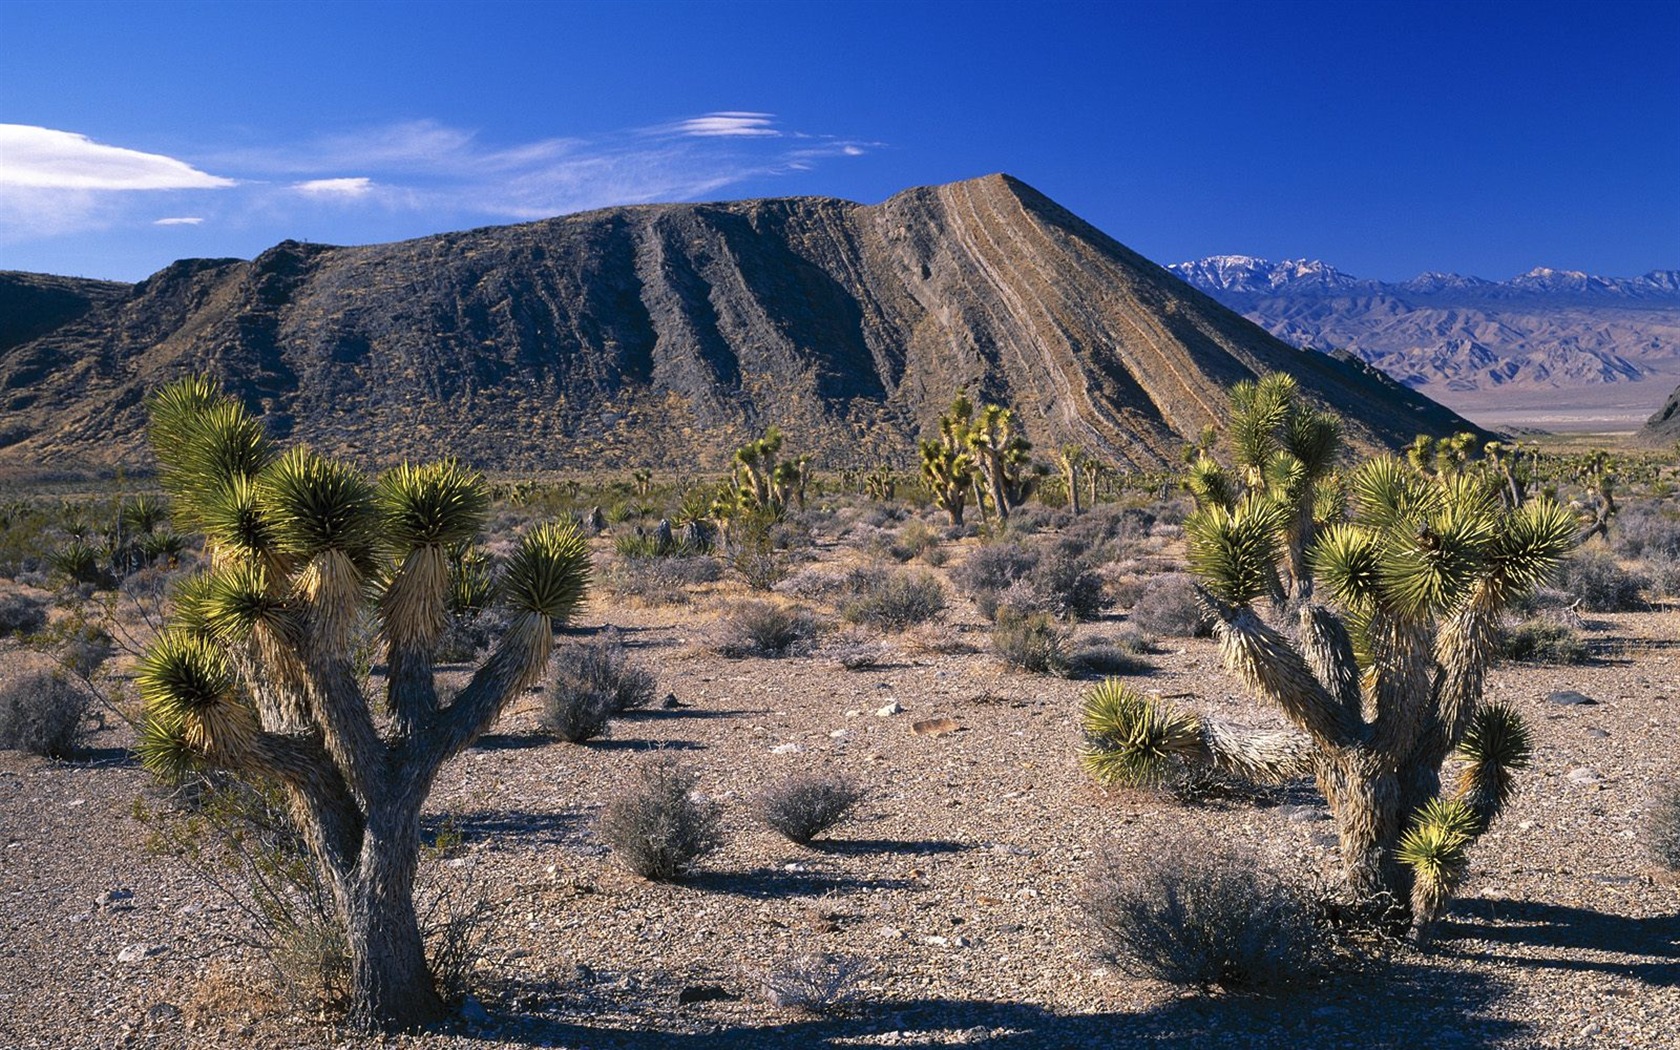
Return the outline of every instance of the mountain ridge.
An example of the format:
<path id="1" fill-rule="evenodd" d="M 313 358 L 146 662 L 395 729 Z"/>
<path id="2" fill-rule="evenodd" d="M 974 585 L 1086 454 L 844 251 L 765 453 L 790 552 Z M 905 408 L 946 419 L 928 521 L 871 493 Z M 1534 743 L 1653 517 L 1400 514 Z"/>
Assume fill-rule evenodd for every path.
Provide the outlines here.
<path id="1" fill-rule="evenodd" d="M 219 376 L 281 435 L 381 463 L 451 451 L 481 466 L 504 469 L 621 465 L 723 466 L 731 450 L 773 422 L 830 463 L 912 462 L 915 444 L 958 390 L 1015 407 L 1029 435 L 1044 448 L 1075 440 L 1117 464 L 1165 466 L 1202 427 L 1225 419 L 1230 384 L 1269 369 L 1296 373 L 1310 398 L 1343 411 L 1361 448 L 1393 447 L 1419 432 L 1470 428 L 1467 422 L 1353 362 L 1299 350 L 1277 341 L 1017 179 L 998 175 L 905 191 L 875 205 L 817 197 L 631 206 L 352 248 L 285 241 L 250 260 L 182 260 L 0 356 L 0 462 L 138 461 L 145 393 L 165 380 L 196 370 Z"/>

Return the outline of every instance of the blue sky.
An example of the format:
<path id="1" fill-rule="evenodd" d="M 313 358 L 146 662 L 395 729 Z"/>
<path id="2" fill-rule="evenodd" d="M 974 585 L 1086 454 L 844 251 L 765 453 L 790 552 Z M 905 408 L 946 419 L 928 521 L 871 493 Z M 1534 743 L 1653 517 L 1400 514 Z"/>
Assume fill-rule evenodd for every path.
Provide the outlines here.
<path id="1" fill-rule="evenodd" d="M 794 3 L 43 3 L 0 1 L 0 267 L 135 280 L 182 256 L 250 256 L 284 238 L 362 244 L 624 203 L 818 193 L 874 203 L 904 188 L 1007 170 L 1147 256 L 1166 263 L 1221 252 L 1322 259 L 1359 276 L 1398 279 L 1435 268 L 1501 279 L 1539 265 L 1625 276 L 1680 264 L 1680 3 Z"/>

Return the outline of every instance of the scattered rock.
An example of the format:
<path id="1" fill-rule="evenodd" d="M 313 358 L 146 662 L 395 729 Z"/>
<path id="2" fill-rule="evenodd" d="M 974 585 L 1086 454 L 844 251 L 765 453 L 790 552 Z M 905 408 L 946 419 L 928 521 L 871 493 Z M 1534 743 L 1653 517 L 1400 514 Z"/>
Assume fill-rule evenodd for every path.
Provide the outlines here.
<path id="1" fill-rule="evenodd" d="M 912 732 L 918 735 L 939 737 L 954 733 L 964 728 L 955 720 L 948 717 L 941 717 L 916 721 L 911 726 Z"/>
<path id="2" fill-rule="evenodd" d="M 1579 767 L 1566 774 L 1568 780 L 1578 784 L 1595 784 L 1600 782 L 1603 778 L 1591 768 L 1585 767 Z"/>
<path id="3" fill-rule="evenodd" d="M 137 962 L 163 954 L 168 951 L 168 947 L 164 945 L 133 944 L 124 947 L 117 953 L 117 960 L 122 963 L 129 964 Z"/>
<path id="4" fill-rule="evenodd" d="M 740 997 L 719 986 L 711 985 L 690 985 L 681 989 L 678 996 L 678 1005 L 687 1005 L 695 1003 L 723 1001 L 737 1001 Z"/>
<path id="5" fill-rule="evenodd" d="M 1278 812 L 1287 820 L 1292 823 L 1303 824 L 1329 819 L 1330 815 L 1328 811 L 1313 805 L 1286 805 L 1279 808 Z"/>
<path id="6" fill-rule="evenodd" d="M 674 693 L 668 693 L 658 705 L 663 709 L 674 709 L 688 707 L 689 705 L 679 700 Z"/>
<path id="7" fill-rule="evenodd" d="M 1573 690 L 1557 690 L 1548 694 L 1545 700 L 1549 703 L 1562 706 L 1576 706 L 1597 705 L 1598 701 L 1583 693 Z"/>
<path id="8" fill-rule="evenodd" d="M 181 1009 L 174 1004 L 166 1002 L 159 1002 L 149 1008 L 146 1017 L 153 1023 L 165 1023 L 179 1020 L 182 1015 Z"/>
<path id="9" fill-rule="evenodd" d="M 799 753 L 803 750 L 798 744 L 790 742 L 770 748 L 770 753 L 775 754 L 794 754 Z"/>
<path id="10" fill-rule="evenodd" d="M 893 716 L 903 712 L 904 708 L 896 699 L 876 710 L 876 715 L 883 718 Z"/>
<path id="11" fill-rule="evenodd" d="M 101 895 L 97 902 L 99 906 L 109 911 L 133 910 L 135 893 L 128 889 L 113 889 Z"/>
<path id="12" fill-rule="evenodd" d="M 1584 730 L 1587 736 L 1599 739 L 1609 738 L 1611 734 L 1608 731 L 1594 727 Z"/>

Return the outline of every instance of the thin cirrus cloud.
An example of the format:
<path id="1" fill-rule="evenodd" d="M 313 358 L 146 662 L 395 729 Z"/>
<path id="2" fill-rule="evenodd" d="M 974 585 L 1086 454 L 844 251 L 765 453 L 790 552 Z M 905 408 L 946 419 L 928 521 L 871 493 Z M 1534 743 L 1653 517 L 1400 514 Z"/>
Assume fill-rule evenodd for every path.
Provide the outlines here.
<path id="1" fill-rule="evenodd" d="M 184 226 L 264 228 L 289 237 L 305 227 L 347 241 L 408 231 L 429 233 L 458 221 L 533 219 L 610 205 L 697 199 L 742 182 L 808 171 L 821 161 L 865 155 L 881 144 L 785 128 L 767 111 L 728 110 L 584 137 L 557 136 L 498 143 L 475 131 L 424 119 L 258 147 L 228 148 L 200 142 L 192 161 L 99 142 L 74 132 L 22 125 L 0 125 L 0 241 L 17 241 L 104 229 Z"/>

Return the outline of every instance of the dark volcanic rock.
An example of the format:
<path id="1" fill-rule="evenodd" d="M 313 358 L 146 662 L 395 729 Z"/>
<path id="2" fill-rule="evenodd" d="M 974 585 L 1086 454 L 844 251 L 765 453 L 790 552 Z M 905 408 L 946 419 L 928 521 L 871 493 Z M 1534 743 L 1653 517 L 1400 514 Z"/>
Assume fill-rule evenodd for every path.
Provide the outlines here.
<path id="1" fill-rule="evenodd" d="M 1356 445 L 1394 445 L 1420 433 L 1475 429 L 1455 415 L 1356 364 L 1281 343 L 1009 176 L 910 190 L 873 207 L 820 197 L 616 208 L 530 223 L 351 249 L 284 242 L 253 260 L 185 260 L 0 353 L 0 459 L 14 464 L 141 462 L 144 394 L 188 371 L 211 371 L 267 418 L 273 432 L 380 463 L 450 451 L 484 467 L 719 466 L 738 444 L 774 422 L 827 465 L 910 460 L 913 444 L 960 388 L 1015 407 L 1041 448 L 1076 440 L 1112 461 L 1144 467 L 1175 462 L 1184 441 L 1227 416 L 1229 384 L 1266 369 L 1294 372 L 1309 396 L 1346 414 Z"/>

